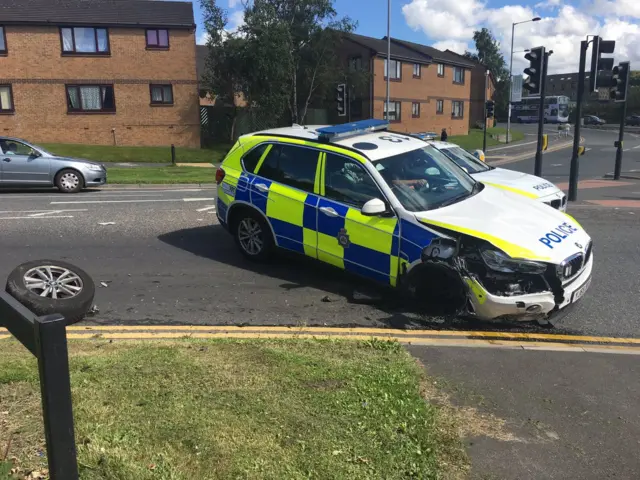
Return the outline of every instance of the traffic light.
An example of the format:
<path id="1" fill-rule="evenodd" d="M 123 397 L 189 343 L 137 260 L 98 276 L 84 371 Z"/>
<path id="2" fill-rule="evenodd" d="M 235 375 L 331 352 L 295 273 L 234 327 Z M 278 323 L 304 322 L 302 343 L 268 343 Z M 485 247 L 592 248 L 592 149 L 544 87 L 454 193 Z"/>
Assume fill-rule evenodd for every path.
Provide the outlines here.
<path id="1" fill-rule="evenodd" d="M 486 102 L 486 118 L 493 118 L 494 116 L 494 111 L 495 103 L 492 101 L 490 100 Z"/>
<path id="2" fill-rule="evenodd" d="M 347 104 L 346 93 L 346 84 L 339 84 L 337 87 L 337 95 L 336 99 L 337 103 L 337 110 L 339 116 L 346 116 L 346 108 Z"/>
<path id="3" fill-rule="evenodd" d="M 613 68 L 613 75 L 611 79 L 611 83 L 610 98 L 616 102 L 622 102 L 626 101 L 627 93 L 628 88 L 627 88 L 630 70 L 630 62 L 622 62 Z"/>
<path id="4" fill-rule="evenodd" d="M 542 76 L 545 53 L 545 47 L 537 47 L 532 49 L 525 55 L 525 59 L 529 60 L 530 66 L 523 71 L 529 77 L 527 82 L 523 82 L 523 88 L 529 91 L 530 94 L 535 95 L 540 94 L 541 84 L 543 80 Z"/>
<path id="5" fill-rule="evenodd" d="M 590 79 L 590 92 L 598 92 L 597 80 L 600 71 L 611 71 L 614 62 L 613 58 L 601 58 L 601 54 L 610 54 L 614 53 L 615 47 L 615 41 L 603 40 L 598 36 L 594 36 L 592 46 L 592 53 Z"/>

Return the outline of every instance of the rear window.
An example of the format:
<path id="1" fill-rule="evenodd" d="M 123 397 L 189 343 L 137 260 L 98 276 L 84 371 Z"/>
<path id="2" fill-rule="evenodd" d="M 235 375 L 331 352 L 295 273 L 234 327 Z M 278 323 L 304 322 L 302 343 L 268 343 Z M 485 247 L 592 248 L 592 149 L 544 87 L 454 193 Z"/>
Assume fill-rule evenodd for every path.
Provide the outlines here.
<path id="1" fill-rule="evenodd" d="M 251 150 L 243 157 L 242 162 L 244 168 L 247 172 L 254 173 L 257 165 L 260 159 L 266 150 L 269 145 L 265 143 L 257 146 Z"/>

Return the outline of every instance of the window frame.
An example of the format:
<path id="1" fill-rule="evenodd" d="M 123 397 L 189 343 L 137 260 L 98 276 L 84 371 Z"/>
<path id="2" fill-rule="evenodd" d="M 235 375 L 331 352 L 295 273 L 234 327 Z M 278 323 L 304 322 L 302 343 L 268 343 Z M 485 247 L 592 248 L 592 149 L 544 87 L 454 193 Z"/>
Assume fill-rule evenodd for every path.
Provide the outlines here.
<path id="1" fill-rule="evenodd" d="M 388 77 L 391 82 L 402 82 L 402 61 L 393 59 L 391 59 L 391 62 L 395 62 L 396 67 L 395 72 L 396 77 Z M 383 68 L 384 69 L 383 74 L 385 81 L 389 73 L 389 69 L 387 65 L 387 60 L 385 57 Z"/>
<path id="2" fill-rule="evenodd" d="M 174 100 L 173 84 L 157 84 L 153 83 L 149 84 L 150 104 L 152 106 L 174 106 Z M 153 100 L 153 88 L 160 88 L 161 90 L 162 101 L 158 102 Z M 164 88 L 169 87 L 171 90 L 171 102 L 166 102 L 164 98 Z"/>
<path id="3" fill-rule="evenodd" d="M 421 77 L 421 70 L 422 65 L 418 63 L 414 63 L 413 66 L 413 78 L 418 79 L 422 78 Z M 416 72 L 417 69 L 417 74 Z"/>
<path id="4" fill-rule="evenodd" d="M 259 145 L 267 144 L 267 150 L 266 150 L 256 166 L 254 174 L 259 177 L 264 178 L 270 181 L 278 183 L 297 190 L 304 193 L 309 193 L 319 195 L 319 192 L 316 192 L 317 179 L 318 173 L 318 164 L 321 162 L 320 155 L 323 151 L 314 147 L 304 145 L 300 145 L 284 142 L 263 142 Z M 311 190 L 304 190 L 298 187 L 286 183 L 279 179 L 268 178 L 260 173 L 260 171 L 274 148 L 279 146 L 305 149 L 314 151 L 317 154 L 316 159 L 316 164 L 313 177 L 313 185 L 311 186 Z M 281 172 L 279 160 L 278 161 L 278 170 Z"/>
<path id="5" fill-rule="evenodd" d="M 61 49 L 61 56 L 111 56 L 110 41 L 110 35 L 109 28 L 105 26 L 83 26 L 78 25 L 74 26 L 59 26 L 59 33 Z M 77 49 L 75 35 L 75 28 L 85 28 L 94 30 L 94 39 L 96 48 L 96 52 L 78 52 Z M 64 46 L 64 38 L 62 33 L 64 29 L 71 29 L 73 49 L 72 51 L 65 51 Z M 98 30 L 105 30 L 106 33 L 107 47 L 106 51 L 98 51 Z"/>
<path id="6" fill-rule="evenodd" d="M 443 115 L 444 111 L 444 99 L 436 99 L 436 114 L 439 115 Z M 440 104 L 442 108 L 438 109 L 439 104 Z"/>
<path id="7" fill-rule="evenodd" d="M 349 63 L 348 68 L 350 72 L 357 72 L 362 71 L 362 56 L 360 55 L 354 55 L 350 57 L 349 58 Z"/>
<path id="8" fill-rule="evenodd" d="M 5 115 L 10 115 L 14 113 L 15 113 L 15 102 L 13 94 L 12 85 L 13 84 L 0 84 L 0 88 L 8 87 L 10 100 L 11 102 L 11 108 L 7 109 L 3 109 L 1 103 L 0 106 L 0 114 Z"/>
<path id="9" fill-rule="evenodd" d="M 420 114 L 421 106 L 419 102 L 412 102 L 412 118 L 420 118 Z M 417 114 L 414 110 L 414 107 L 417 107 Z"/>
<path id="10" fill-rule="evenodd" d="M 115 95 L 115 89 L 114 84 L 65 84 L 65 91 L 67 106 L 67 114 L 115 114 L 117 110 Z M 83 87 L 99 87 L 102 95 L 102 88 L 112 88 L 113 92 L 113 109 L 106 109 L 102 108 L 98 110 L 86 110 L 82 108 L 76 109 L 71 107 L 69 93 L 68 94 L 70 88 L 77 88 L 80 102 L 82 103 L 79 89 Z M 100 104 L 103 104 L 102 99 Z"/>
<path id="11" fill-rule="evenodd" d="M 451 117 L 454 119 L 463 119 L 464 117 L 464 101 L 458 100 L 453 100 L 452 103 L 452 110 Z M 454 110 L 454 108 L 456 104 L 460 104 L 460 115 L 455 115 Z"/>
<path id="12" fill-rule="evenodd" d="M 0 40 L 1 38 L 4 44 L 4 48 L 0 50 L 0 56 L 7 56 L 8 54 L 8 49 L 6 33 L 6 28 L 4 25 L 0 25 L 0 31 L 1 29 L 0 36 Z"/>
<path id="13" fill-rule="evenodd" d="M 145 40 L 146 50 L 170 50 L 170 30 L 167 28 L 146 28 L 145 31 Z M 148 41 L 148 31 L 155 31 L 158 41 L 158 45 L 150 45 Z M 162 47 L 159 43 L 159 31 L 164 30 L 167 32 L 167 45 Z"/>
<path id="14" fill-rule="evenodd" d="M 443 78 L 445 75 L 445 65 L 442 63 L 437 63 L 437 76 Z M 442 73 L 440 73 L 440 70 L 442 70 Z"/>
<path id="15" fill-rule="evenodd" d="M 453 69 L 453 83 L 457 85 L 464 85 L 465 83 L 465 69 L 462 67 L 454 66 Z M 457 81 L 456 78 L 456 73 L 457 71 L 461 72 L 461 81 Z"/>
<path id="16" fill-rule="evenodd" d="M 347 162 L 354 165 L 366 173 L 379 192 L 380 197 L 373 197 L 381 199 L 387 206 L 387 210 L 395 216 L 395 213 L 391 207 L 391 205 L 379 183 L 376 180 L 369 170 L 361 163 L 346 155 L 335 152 L 323 152 L 325 156 L 321 173 L 321 186 L 323 193 L 320 197 L 329 201 L 341 204 L 346 206 L 349 208 L 353 208 L 361 211 L 364 204 L 360 205 L 349 203 L 343 201 L 328 197 L 326 193 L 326 179 L 327 155 L 333 155 L 345 160 L 345 165 Z"/>
<path id="17" fill-rule="evenodd" d="M 387 104 L 386 101 L 383 101 L 383 120 L 387 120 L 391 123 L 400 123 L 402 118 L 402 103 L 403 102 L 399 101 L 390 100 L 389 104 L 394 104 L 400 108 L 394 110 L 396 114 L 396 119 L 394 120 L 388 120 L 387 116 L 388 118 L 387 112 L 385 110 Z"/>

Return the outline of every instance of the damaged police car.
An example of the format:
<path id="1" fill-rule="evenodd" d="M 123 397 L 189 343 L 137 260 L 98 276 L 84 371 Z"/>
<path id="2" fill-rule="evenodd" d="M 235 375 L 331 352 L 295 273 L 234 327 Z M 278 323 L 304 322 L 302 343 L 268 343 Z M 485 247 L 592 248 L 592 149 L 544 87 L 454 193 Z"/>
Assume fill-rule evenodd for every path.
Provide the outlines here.
<path id="1" fill-rule="evenodd" d="M 484 320 L 549 321 L 582 298 L 589 287 L 594 262 L 591 239 L 574 218 L 543 203 L 475 180 L 436 148 L 410 136 L 389 131 L 386 121 L 370 120 L 326 127 L 296 126 L 242 135 L 217 171 L 218 196 L 216 213 L 220 222 L 233 235 L 242 254 L 253 260 L 265 259 L 276 247 L 294 251 L 378 282 L 402 289 L 417 298 L 426 313 L 469 316 Z"/>

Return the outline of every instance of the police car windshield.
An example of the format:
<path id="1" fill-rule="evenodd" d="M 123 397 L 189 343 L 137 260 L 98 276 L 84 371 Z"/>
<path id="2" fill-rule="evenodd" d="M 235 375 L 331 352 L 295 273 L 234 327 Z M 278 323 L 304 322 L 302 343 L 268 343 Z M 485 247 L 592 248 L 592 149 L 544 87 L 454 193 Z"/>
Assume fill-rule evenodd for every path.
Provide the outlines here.
<path id="1" fill-rule="evenodd" d="M 459 166 L 465 169 L 470 174 L 480 173 L 493 169 L 459 146 L 455 146 L 450 148 L 443 148 L 439 150 L 452 160 Z"/>
<path id="2" fill-rule="evenodd" d="M 456 203 L 476 192 L 476 182 L 449 159 L 432 146 L 426 146 L 421 148 L 379 160 L 375 162 L 375 167 L 387 183 L 405 209 L 412 212 L 425 211 Z"/>

